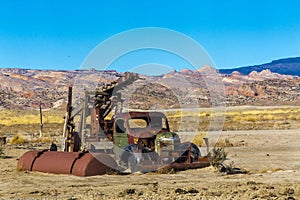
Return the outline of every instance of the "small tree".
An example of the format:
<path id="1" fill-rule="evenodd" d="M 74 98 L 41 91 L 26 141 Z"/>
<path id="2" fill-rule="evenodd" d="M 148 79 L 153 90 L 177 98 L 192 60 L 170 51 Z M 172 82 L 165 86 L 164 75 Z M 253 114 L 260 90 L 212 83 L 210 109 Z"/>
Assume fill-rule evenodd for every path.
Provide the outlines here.
<path id="1" fill-rule="evenodd" d="M 208 155 L 208 158 L 210 162 L 211 165 L 220 172 L 228 174 L 247 174 L 248 172 L 247 170 L 243 170 L 239 168 L 235 167 L 233 161 L 230 163 L 226 165 L 225 163 L 224 165 L 224 161 L 227 160 L 227 151 L 226 153 L 223 147 L 218 147 L 220 148 L 213 148 L 212 153 L 211 151 Z"/>
<path id="2" fill-rule="evenodd" d="M 227 161 L 227 154 L 224 149 L 223 147 L 218 147 L 220 148 L 213 148 L 211 152 L 208 154 L 208 158 L 210 162 L 210 163 L 212 166 L 220 171 L 222 171 L 222 168 L 224 168 L 224 164 L 223 164 L 226 159 Z"/>

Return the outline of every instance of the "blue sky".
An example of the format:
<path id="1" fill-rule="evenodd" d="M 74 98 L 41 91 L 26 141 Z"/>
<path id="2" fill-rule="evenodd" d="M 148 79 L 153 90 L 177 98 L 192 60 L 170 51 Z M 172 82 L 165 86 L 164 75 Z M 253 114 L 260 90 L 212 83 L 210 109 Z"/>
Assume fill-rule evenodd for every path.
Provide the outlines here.
<path id="1" fill-rule="evenodd" d="M 147 0 L 127 1 L 93 1 L 25 0 L 0 0 L 0 67 L 19 67 L 41 69 L 78 69 L 85 58 L 99 43 L 111 36 L 120 32 L 135 28 L 148 27 L 161 27 L 178 31 L 196 40 L 209 54 L 218 68 L 229 68 L 264 63 L 275 59 L 300 56 L 300 1 L 273 1 L 269 0 L 221 1 L 175 1 Z M 118 61 L 117 65 L 139 65 L 144 63 L 155 62 L 173 66 L 178 69 L 184 67 L 185 63 L 169 55 L 148 55 L 144 52 Z"/>

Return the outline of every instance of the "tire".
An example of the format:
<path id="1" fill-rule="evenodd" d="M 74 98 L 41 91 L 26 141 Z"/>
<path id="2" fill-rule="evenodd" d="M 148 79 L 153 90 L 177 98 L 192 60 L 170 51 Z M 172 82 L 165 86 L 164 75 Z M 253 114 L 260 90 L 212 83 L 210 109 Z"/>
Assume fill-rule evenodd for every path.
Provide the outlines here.
<path id="1" fill-rule="evenodd" d="M 180 150 L 185 152 L 174 162 L 180 163 L 185 162 L 186 162 L 187 158 L 185 157 L 188 156 L 188 150 L 190 145 L 190 159 L 191 163 L 197 161 L 200 156 L 201 156 L 199 148 L 194 143 L 184 142 L 186 143 L 181 143 L 180 146 Z"/>

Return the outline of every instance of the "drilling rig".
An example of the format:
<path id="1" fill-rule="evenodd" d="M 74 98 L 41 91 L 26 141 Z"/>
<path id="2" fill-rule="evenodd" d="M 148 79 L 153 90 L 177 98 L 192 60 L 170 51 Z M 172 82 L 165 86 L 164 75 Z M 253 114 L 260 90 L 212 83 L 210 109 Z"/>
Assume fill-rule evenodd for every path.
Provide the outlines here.
<path id="1" fill-rule="evenodd" d="M 181 142 L 178 134 L 170 131 L 168 120 L 164 113 L 155 111 L 123 111 L 123 107 L 122 90 L 141 78 L 135 73 L 126 73 L 117 80 L 102 86 L 94 92 L 86 91 L 81 104 L 76 107 L 72 107 L 72 87 L 69 88 L 67 109 L 64 123 L 62 148 L 62 152 L 43 150 L 45 151 L 30 151 L 25 153 L 20 159 L 18 163 L 18 167 L 24 170 L 63 174 L 71 174 L 80 176 L 101 175 L 113 170 L 121 171 L 128 170 L 132 172 L 139 171 L 146 172 L 158 170 L 160 168 L 171 168 L 176 170 L 205 167 L 210 165 L 206 156 L 201 156 L 201 152 L 197 146 L 190 142 Z"/>

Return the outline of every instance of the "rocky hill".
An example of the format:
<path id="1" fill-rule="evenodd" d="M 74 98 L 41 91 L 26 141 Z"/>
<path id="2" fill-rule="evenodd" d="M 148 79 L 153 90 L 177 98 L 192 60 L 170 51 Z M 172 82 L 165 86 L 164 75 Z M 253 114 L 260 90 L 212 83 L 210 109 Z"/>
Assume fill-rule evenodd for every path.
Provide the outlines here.
<path id="1" fill-rule="evenodd" d="M 286 58 L 272 61 L 272 62 L 264 64 L 252 66 L 243 67 L 231 69 L 221 69 L 220 72 L 224 74 L 230 74 L 235 71 L 237 71 L 241 73 L 242 74 L 247 75 L 254 71 L 260 72 L 267 69 L 271 71 L 272 72 L 287 75 L 291 75 L 300 76 L 300 57 L 297 57 L 293 58 Z"/>
<path id="2" fill-rule="evenodd" d="M 300 77 L 296 76 L 284 75 L 273 73 L 269 70 L 264 70 L 260 72 L 253 71 L 248 75 L 242 75 L 238 72 L 234 72 L 229 75 L 224 75 L 223 82 L 225 83 L 227 98 L 227 105 L 267 105 L 297 105 L 300 101 Z"/>
<path id="3" fill-rule="evenodd" d="M 207 66 L 196 71 L 185 69 L 178 72 L 173 71 L 165 75 L 149 77 L 143 76 L 143 81 L 142 79 L 127 87 L 122 94 L 124 100 L 124 107 L 135 109 L 144 109 L 189 107 L 199 105 L 202 107 L 209 107 L 216 99 L 224 102 L 228 105 L 299 105 L 300 101 L 300 76 L 288 75 L 273 72 L 269 69 L 254 71 L 244 74 L 238 71 L 234 71 L 229 74 L 221 74 L 218 78 L 213 74 L 217 71 Z M 113 71 L 80 70 L 68 71 L 40 70 L 12 69 L 4 68 L 0 70 L 0 109 L 38 109 L 41 102 L 44 109 L 52 109 L 50 108 L 64 109 L 66 104 L 68 87 L 73 86 L 75 102 L 83 95 L 86 90 L 93 91 L 102 85 L 108 84 L 112 81 L 116 80 L 124 74 Z M 282 65 L 284 60 L 271 62 Z M 216 84 L 218 79 L 222 81 L 223 86 Z M 210 92 L 211 86 L 216 93 L 214 94 Z M 286 61 L 289 67 L 290 62 Z M 223 89 L 224 95 L 221 95 Z"/>
<path id="4" fill-rule="evenodd" d="M 44 109 L 45 108 L 60 108 L 64 106 L 66 99 L 69 86 L 75 85 L 79 85 L 80 80 L 86 80 L 85 83 L 92 82 L 88 80 L 93 80 L 102 84 L 108 83 L 116 78 L 116 72 L 104 72 L 84 70 L 80 71 L 65 71 L 43 70 L 36 70 L 18 69 L 4 68 L 0 70 L 0 109 L 38 109 L 41 102 Z"/>

